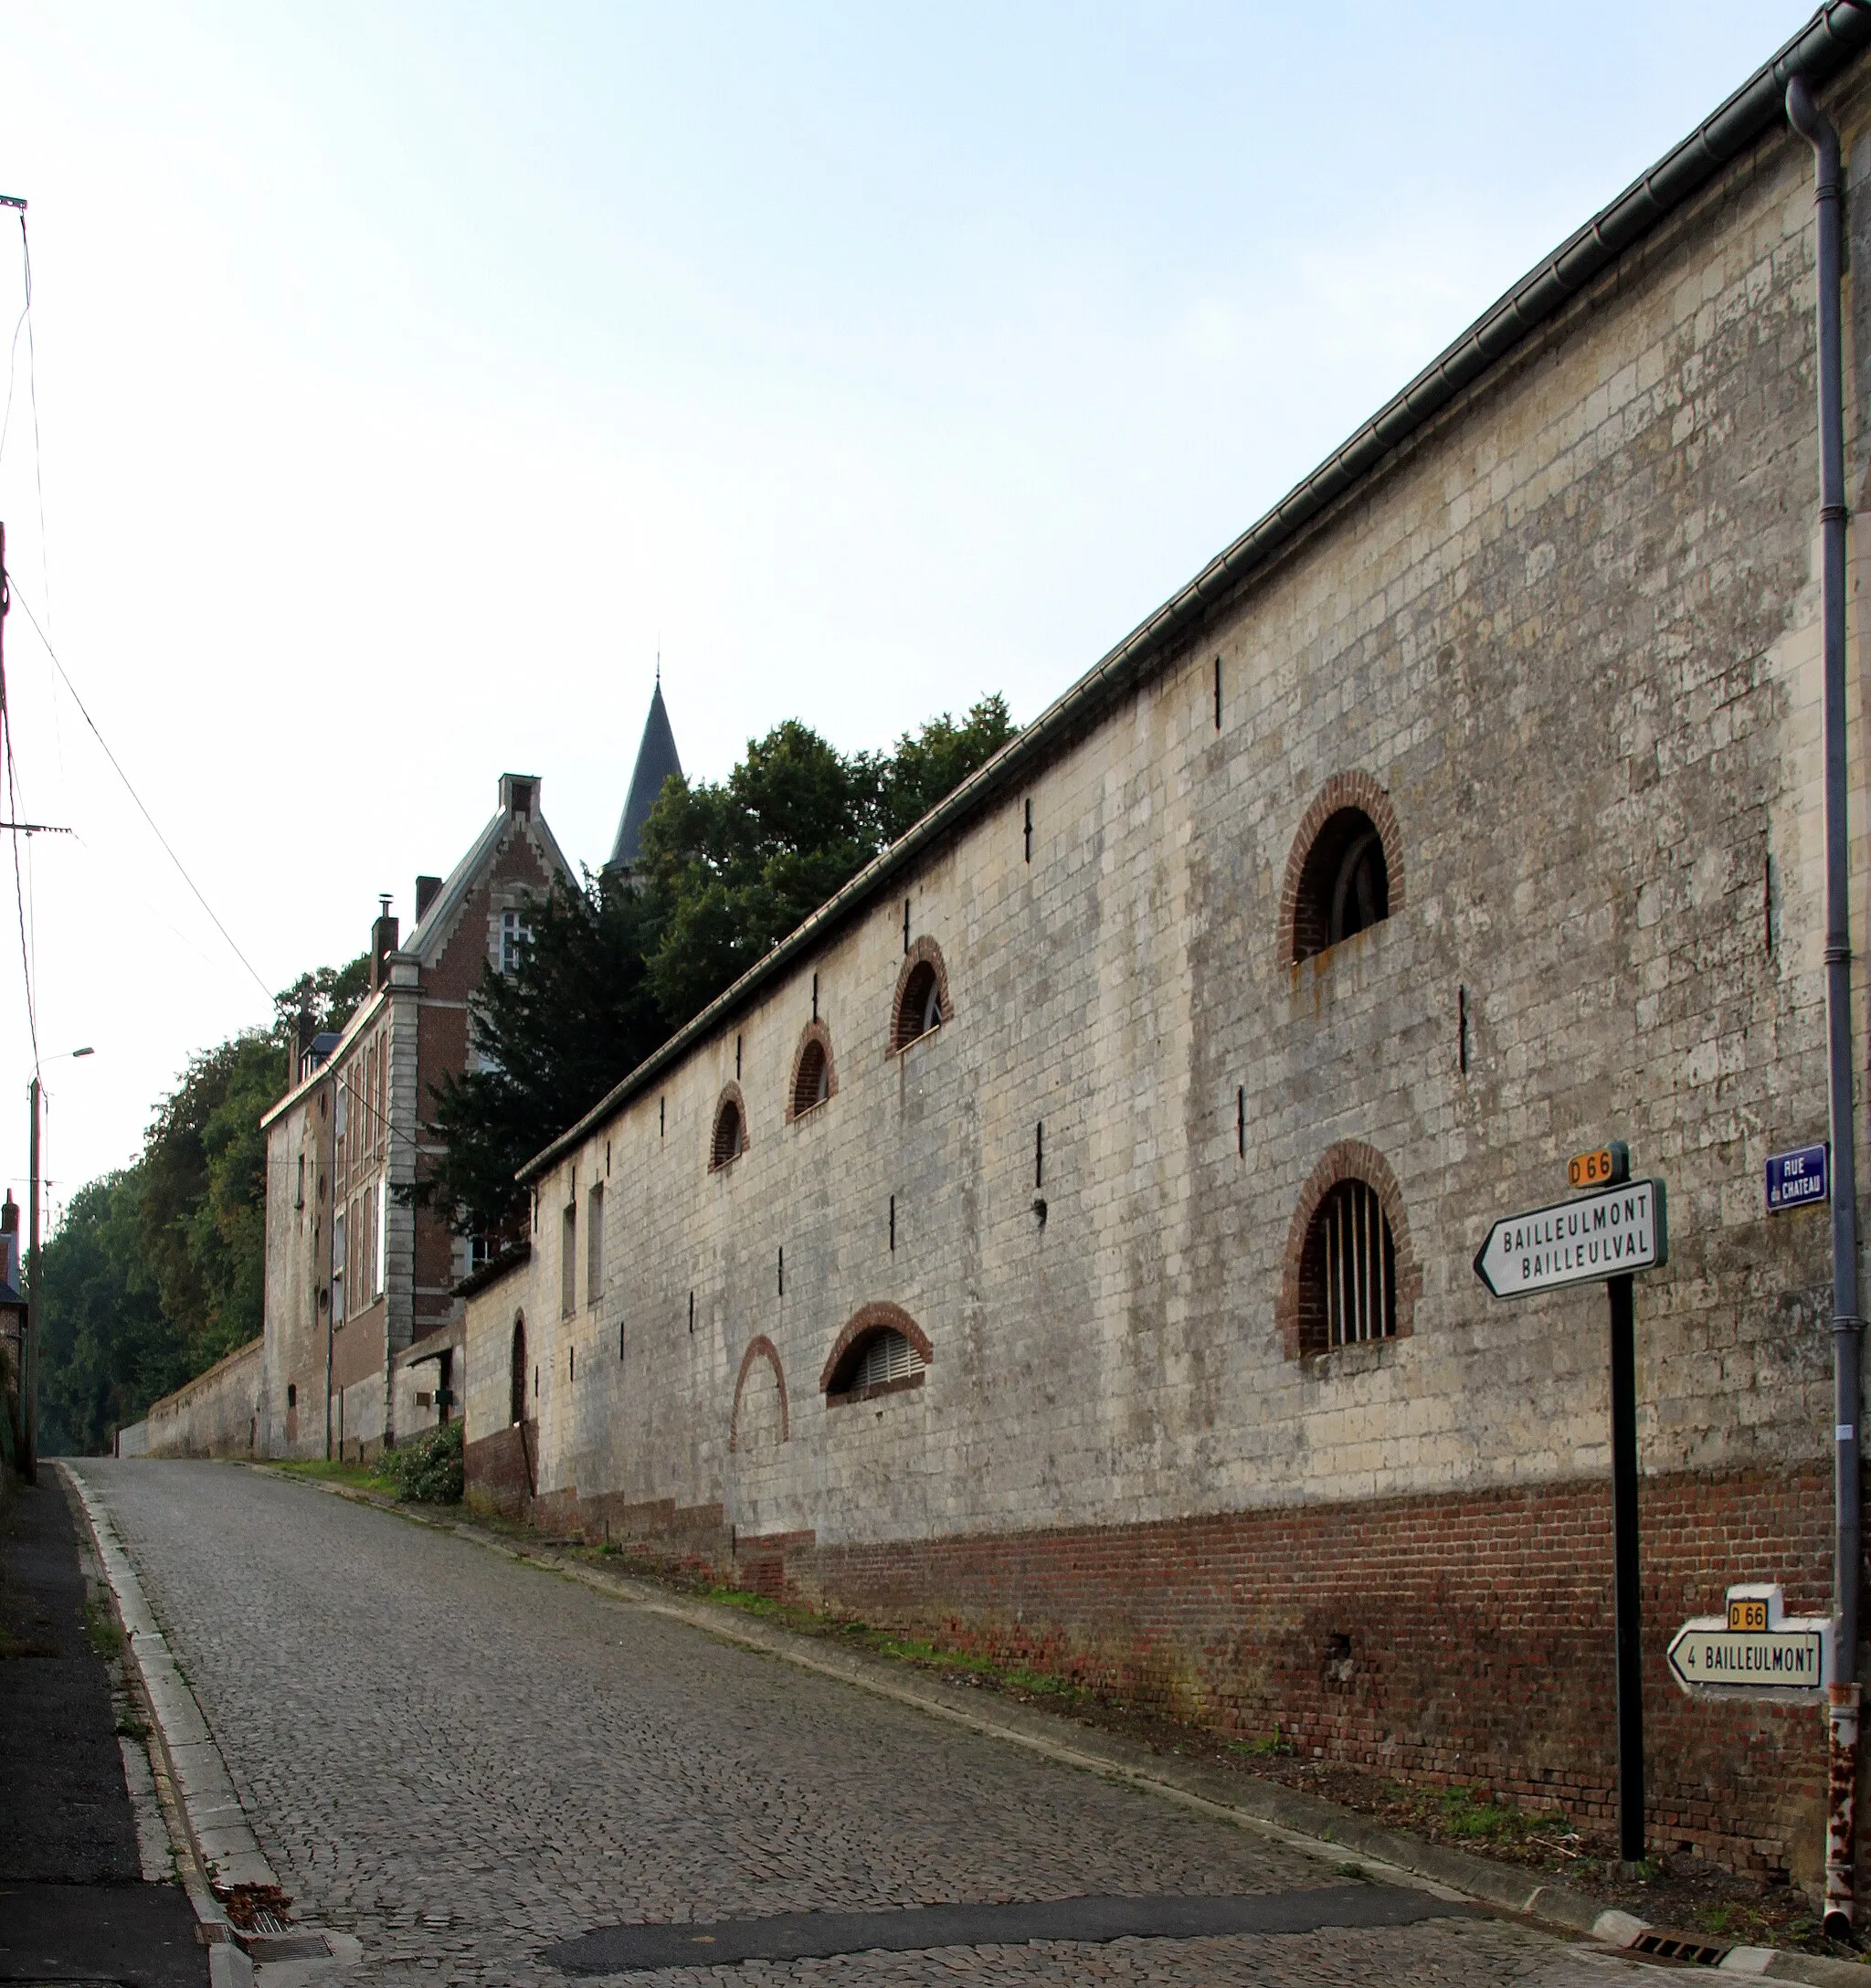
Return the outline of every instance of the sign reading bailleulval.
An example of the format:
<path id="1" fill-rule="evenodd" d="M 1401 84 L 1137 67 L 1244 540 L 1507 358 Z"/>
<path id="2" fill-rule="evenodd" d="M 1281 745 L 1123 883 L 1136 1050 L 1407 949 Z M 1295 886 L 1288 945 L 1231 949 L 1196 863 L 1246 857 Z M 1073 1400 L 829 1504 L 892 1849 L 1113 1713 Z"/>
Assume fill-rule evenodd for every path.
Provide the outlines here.
<path id="1" fill-rule="evenodd" d="M 1475 1260 L 1475 1272 L 1496 1297 L 1512 1297 L 1656 1267 L 1665 1263 L 1667 1251 L 1665 1193 L 1662 1180 L 1644 1179 L 1626 1182 L 1496 1221 Z"/>

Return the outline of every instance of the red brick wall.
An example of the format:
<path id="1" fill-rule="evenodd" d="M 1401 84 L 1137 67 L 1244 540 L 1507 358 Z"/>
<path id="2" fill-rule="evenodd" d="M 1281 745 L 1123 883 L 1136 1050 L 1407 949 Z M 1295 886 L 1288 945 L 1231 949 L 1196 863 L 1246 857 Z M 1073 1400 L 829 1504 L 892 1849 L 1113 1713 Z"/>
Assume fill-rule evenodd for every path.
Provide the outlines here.
<path id="1" fill-rule="evenodd" d="M 1129 1528 L 817 1549 L 788 1556 L 788 1585 L 875 1623 L 914 1627 L 1256 1736 L 1280 1727 L 1305 1752 L 1370 1764 L 1413 1780 L 1477 1782 L 1608 1827 L 1614 1817 L 1614 1688 L 1609 1484 L 1588 1482 L 1485 1493 L 1229 1515 Z M 1817 1711 L 1689 1701 L 1669 1679 L 1663 1652 L 1685 1618 L 1718 1610 L 1729 1581 L 1780 1580 L 1792 1613 L 1829 1611 L 1831 1483 L 1823 1470 L 1807 1469 L 1647 1480 L 1642 1495 L 1647 1790 L 1654 1847 L 1692 1845 L 1739 1869 L 1814 1875 L 1823 1796 L 1823 1733 Z M 1333 1645 L 1349 1639 L 1348 1676 Z"/>
<path id="2" fill-rule="evenodd" d="M 1282 1730 L 1305 1755 L 1365 1763 L 1406 1782 L 1480 1783 L 1534 1806 L 1557 1804 L 1604 1835 L 1614 1825 L 1614 1697 L 1610 1486 L 1601 1481 L 1232 1514 L 1146 1525 L 851 1545 L 814 1545 L 810 1534 L 736 1541 L 714 1507 L 695 1511 L 555 1494 L 535 1516 L 552 1529 L 608 1538 L 737 1581 L 1045 1671 L 1248 1737 Z M 1780 1581 L 1791 1613 L 1829 1612 L 1832 1492 L 1828 1473 L 1811 1465 L 1775 1473 L 1658 1476 L 1642 1486 L 1646 1784 L 1653 1852 L 1694 1846 L 1722 1864 L 1755 1874 L 1816 1880 L 1823 1816 L 1823 1734 L 1816 1710 L 1691 1702 L 1668 1677 L 1663 1652 L 1685 1618 L 1718 1611 L 1729 1581 Z"/>

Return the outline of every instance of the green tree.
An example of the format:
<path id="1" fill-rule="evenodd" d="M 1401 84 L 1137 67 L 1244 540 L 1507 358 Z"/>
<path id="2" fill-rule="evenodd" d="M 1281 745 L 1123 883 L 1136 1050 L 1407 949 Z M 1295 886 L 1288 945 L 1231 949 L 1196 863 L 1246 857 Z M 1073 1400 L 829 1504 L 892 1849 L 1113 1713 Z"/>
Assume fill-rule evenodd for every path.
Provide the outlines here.
<path id="1" fill-rule="evenodd" d="M 442 1211 L 458 1232 L 501 1237 L 520 1210 L 513 1175 L 651 1052 L 1015 735 L 1004 701 L 995 694 L 976 703 L 959 724 L 946 714 L 900 739 L 892 754 L 843 756 L 807 725 L 789 720 L 755 742 L 722 784 L 670 779 L 645 826 L 642 856 L 629 876 L 560 885 L 532 914 L 530 940 L 513 973 L 486 972 L 470 1002 L 470 1037 L 480 1066 L 435 1088 L 432 1123 L 447 1151 L 411 1191 L 413 1200 Z"/>
<path id="2" fill-rule="evenodd" d="M 650 982 L 665 1021 L 674 1028 L 692 1017 L 1012 737 L 1015 731 L 1003 699 L 997 694 L 980 700 L 957 724 L 947 713 L 900 738 L 893 754 L 842 756 L 809 727 L 790 720 L 748 746 L 746 755 L 720 786 L 671 778 L 645 826 L 639 871 L 651 909 Z"/>
<path id="3" fill-rule="evenodd" d="M 143 1221 L 143 1185 L 140 1164 L 100 1177 L 74 1195 L 55 1234 L 42 1247 L 40 1264 L 40 1443 L 45 1454 L 96 1454 L 109 1449 L 114 1428 L 138 1419 L 152 1401 L 189 1378 L 192 1370 L 185 1337 L 164 1314 L 159 1293 L 145 1268 Z"/>
<path id="4" fill-rule="evenodd" d="M 317 1033 L 339 1031 L 370 989 L 370 955 L 366 952 L 340 968 L 324 967 L 301 975 L 296 982 L 275 997 L 275 1032 L 283 1042 L 290 1042 L 295 1027 L 301 1044 L 309 1043 Z"/>
<path id="5" fill-rule="evenodd" d="M 994 693 L 975 703 L 958 724 L 946 713 L 925 724 L 917 735 L 905 734 L 883 765 L 879 798 L 879 825 L 885 841 L 895 841 L 1018 734 L 1003 697 Z"/>
<path id="6" fill-rule="evenodd" d="M 441 1210 L 458 1232 L 500 1237 L 514 1219 L 519 1201 L 514 1177 L 519 1167 L 599 1100 L 619 1078 L 657 1047 L 666 1033 L 649 987 L 644 962 L 647 903 L 623 881 L 586 877 L 582 886 L 562 879 L 529 912 L 530 936 L 511 973 L 486 972 L 470 1003 L 470 1038 L 478 1068 L 446 1077 L 434 1090 L 433 1125 L 447 1149 L 409 1193 L 412 1200 Z"/>
<path id="7" fill-rule="evenodd" d="M 260 1331 L 263 1313 L 265 1144 L 259 1118 L 286 1088 L 286 1050 L 273 1032 L 251 1030 L 191 1059 L 177 1087 L 161 1105 L 147 1135 L 142 1164 L 143 1246 L 165 1317 L 184 1335 L 193 1372 L 198 1372 Z"/>

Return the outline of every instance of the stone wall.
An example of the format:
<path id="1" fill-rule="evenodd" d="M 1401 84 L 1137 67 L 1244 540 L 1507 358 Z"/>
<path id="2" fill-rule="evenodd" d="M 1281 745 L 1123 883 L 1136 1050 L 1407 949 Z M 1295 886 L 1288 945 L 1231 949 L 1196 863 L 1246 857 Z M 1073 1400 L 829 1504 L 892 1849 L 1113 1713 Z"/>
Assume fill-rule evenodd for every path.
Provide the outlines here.
<path id="1" fill-rule="evenodd" d="M 146 1417 L 146 1455 L 164 1457 L 229 1457 L 265 1454 L 259 1440 L 264 1339 L 256 1338 L 181 1388 L 151 1405 Z"/>
<path id="2" fill-rule="evenodd" d="M 1596 1287 L 1501 1305 L 1470 1268 L 1493 1218 L 1564 1197 L 1566 1156 L 1616 1137 L 1668 1188 L 1672 1262 L 1637 1285 L 1654 1828 L 1748 1867 L 1814 1873 L 1823 1781 L 1815 1717 L 1690 1708 L 1662 1678 L 1661 1641 L 1735 1579 L 1777 1579 L 1814 1609 L 1828 1591 L 1830 1360 L 1825 1216 L 1763 1214 L 1765 1154 L 1824 1135 L 1811 154 L 1792 137 L 1768 140 L 1368 480 L 1100 721 L 1064 736 L 1025 791 L 995 798 L 798 965 L 761 978 L 678 1065 L 620 1098 L 537 1182 L 532 1255 L 468 1303 L 468 1454 L 544 1522 L 617 1537 L 766 1585 L 1129 1687 L 1245 1733 L 1279 1727 L 1322 1751 L 1431 1779 L 1473 1774 L 1593 1818 L 1605 1813 L 1611 1666 L 1605 1300 Z M 1396 1238 L 1398 1337 L 1304 1353 L 1292 1299 L 1308 1211 L 1348 1167 L 1379 1190 Z M 1349 793 L 1384 820 L 1390 915 L 1295 964 L 1291 882 L 1323 807 Z M 899 1306 L 929 1349 L 924 1370 L 872 1391 L 827 1392 L 841 1333 L 874 1305 Z M 938 957 L 946 990 L 941 1026 L 904 1050 L 892 1034 L 905 960 Z M 836 1077 L 824 1104 L 793 1112 L 795 1059 L 820 1030 Z M 517 1452 L 506 1366 L 515 1316 L 527 1326 L 527 1452 Z M 745 1149 L 715 1165 L 715 1116 L 729 1094 L 745 1115 Z M 606 1251 L 597 1289 L 583 1256 L 593 1188 L 604 1189 Z M 1849 138 L 1866 123 L 1857 84 L 1834 97 Z M 1855 732 L 1853 821 L 1866 821 L 1862 744 Z"/>

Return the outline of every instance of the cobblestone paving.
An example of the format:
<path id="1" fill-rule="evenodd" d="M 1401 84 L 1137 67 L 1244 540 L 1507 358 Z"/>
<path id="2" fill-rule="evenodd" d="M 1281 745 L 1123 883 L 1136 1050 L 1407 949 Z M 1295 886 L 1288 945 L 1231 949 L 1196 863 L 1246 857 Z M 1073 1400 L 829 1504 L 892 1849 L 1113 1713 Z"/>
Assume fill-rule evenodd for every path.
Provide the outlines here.
<path id="1" fill-rule="evenodd" d="M 359 1936 L 365 1960 L 345 1978 L 376 1984 L 567 1983 L 536 1957 L 551 1942 L 618 1920 L 706 1920 L 785 1911 L 1116 1894 L 1284 1891 L 1341 1882 L 1330 1863 L 695 1632 L 396 1517 L 229 1465 L 85 1462 L 82 1473 L 102 1494 L 298 1918 Z M 631 1983 L 896 1984 L 978 1977 L 999 1983 L 1507 1983 L 1559 1988 L 1657 1978 L 1642 1970 L 1485 1919 L 1437 1919 L 1409 1928 L 1204 1940 L 984 1947 L 634 1974 Z"/>

